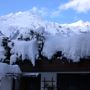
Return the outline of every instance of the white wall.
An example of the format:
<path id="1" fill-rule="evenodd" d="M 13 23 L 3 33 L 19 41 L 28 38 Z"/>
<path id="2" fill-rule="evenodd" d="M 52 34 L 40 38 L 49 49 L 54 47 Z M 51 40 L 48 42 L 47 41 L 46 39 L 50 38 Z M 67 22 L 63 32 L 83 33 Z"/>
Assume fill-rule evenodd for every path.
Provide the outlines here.
<path id="1" fill-rule="evenodd" d="M 1 85 L 0 90 L 12 90 L 12 78 L 10 77 L 3 77 L 1 80 Z"/>
<path id="2" fill-rule="evenodd" d="M 41 90 L 44 90 L 43 86 L 44 88 L 44 81 L 43 83 L 44 79 L 47 81 L 52 81 L 52 77 L 55 82 L 53 83 L 56 88 L 57 84 L 56 86 L 57 82 L 57 80 L 56 76 L 57 78 L 57 73 L 51 72 L 44 72 L 46 73 L 41 73 Z M 48 85 L 51 86 L 52 86 L 52 83 L 51 82 L 47 82 Z M 56 90 L 56 89 L 57 88 L 53 89 Z M 49 89 L 44 89 L 47 90 Z"/>

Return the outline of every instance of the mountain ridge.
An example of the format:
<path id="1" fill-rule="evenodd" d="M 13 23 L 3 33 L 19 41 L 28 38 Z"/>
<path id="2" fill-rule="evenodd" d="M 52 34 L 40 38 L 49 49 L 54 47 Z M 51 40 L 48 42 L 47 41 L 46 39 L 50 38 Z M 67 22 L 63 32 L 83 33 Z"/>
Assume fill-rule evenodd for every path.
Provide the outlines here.
<path id="1" fill-rule="evenodd" d="M 81 32 L 85 32 L 89 31 L 86 29 L 90 28 L 90 22 L 85 22 L 81 20 L 78 21 L 73 23 L 67 24 L 60 24 L 56 22 L 49 22 L 45 20 L 41 19 L 43 18 L 41 17 L 37 14 L 29 11 L 23 11 L 25 12 L 21 12 L 11 13 L 7 15 L 1 16 L 0 17 L 0 32 L 3 33 L 1 34 L 6 36 L 9 37 L 14 37 L 17 31 L 18 32 L 19 30 L 19 33 L 24 33 L 28 31 L 27 29 L 36 29 L 40 27 L 44 27 L 46 31 L 52 34 L 54 34 L 58 32 L 62 32 L 60 33 L 65 32 L 63 33 L 72 32 L 76 32 L 74 33 Z M 79 30 L 74 30 L 75 28 Z M 81 28 L 83 27 L 84 29 Z M 68 30 L 65 29 L 70 29 Z"/>

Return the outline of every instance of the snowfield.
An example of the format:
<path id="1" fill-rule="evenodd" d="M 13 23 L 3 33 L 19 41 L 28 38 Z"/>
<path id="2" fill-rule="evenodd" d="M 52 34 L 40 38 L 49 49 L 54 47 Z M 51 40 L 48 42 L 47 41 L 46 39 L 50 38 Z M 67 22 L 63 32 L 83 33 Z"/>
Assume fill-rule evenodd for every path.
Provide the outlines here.
<path id="1" fill-rule="evenodd" d="M 54 54 L 59 51 L 61 51 L 63 56 L 70 60 L 70 59 L 74 61 L 72 62 L 77 62 L 81 59 L 79 58 L 88 58 L 90 55 L 90 23 L 88 22 L 84 22 L 80 20 L 80 21 L 70 24 L 61 24 L 53 22 L 49 22 L 42 20 L 39 16 L 34 14 L 27 11 L 25 12 L 12 13 L 10 14 L 5 16 L 1 16 L 0 19 L 0 37 L 8 37 L 10 41 L 9 43 L 8 41 L 8 47 L 12 48 L 10 50 L 11 55 L 10 58 L 10 64 L 12 64 L 16 62 L 18 57 L 19 58 L 22 60 L 23 60 L 27 59 L 31 61 L 33 65 L 35 65 L 35 61 L 39 56 L 39 54 L 48 58 L 49 59 L 51 59 Z M 2 63 L 5 59 L 5 47 L 3 47 L 2 42 L 2 38 L 0 38 L 0 60 Z"/>

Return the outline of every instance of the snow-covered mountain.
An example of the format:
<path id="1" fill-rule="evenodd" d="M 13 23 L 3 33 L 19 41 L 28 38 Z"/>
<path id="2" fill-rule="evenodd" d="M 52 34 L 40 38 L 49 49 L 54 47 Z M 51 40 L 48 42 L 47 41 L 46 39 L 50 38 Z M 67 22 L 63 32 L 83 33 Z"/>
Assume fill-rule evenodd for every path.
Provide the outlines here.
<path id="1" fill-rule="evenodd" d="M 17 32 L 17 30 L 20 30 L 21 33 L 23 30 L 22 31 L 23 27 L 25 32 L 25 28 L 28 29 L 26 28 L 32 29 L 33 28 L 37 28 L 39 26 L 44 24 L 44 23 L 41 18 L 37 15 L 27 11 L 25 12 L 23 12 L 11 13 L 7 15 L 3 16 L 0 17 L 0 31 L 5 35 L 9 37 L 11 35 Z"/>
<path id="2" fill-rule="evenodd" d="M 80 21 L 70 24 L 61 24 L 53 22 L 48 22 L 44 20 L 41 20 L 43 19 L 39 16 L 31 12 L 27 11 L 25 12 L 23 12 L 11 13 L 7 15 L 3 16 L 0 17 L 0 30 L 2 34 L 8 37 L 12 37 L 16 36 L 14 34 L 24 33 L 28 31 L 30 29 L 35 29 L 41 26 L 45 27 L 45 30 L 51 33 L 57 33 L 57 30 L 59 33 L 59 31 L 63 32 L 67 32 L 68 31 L 64 28 L 68 28 L 72 31 L 83 31 L 82 27 L 83 28 L 85 28 L 84 31 L 88 31 L 86 29 L 90 28 L 90 23 L 88 22 L 84 22 L 80 20 Z M 80 30 L 76 30 L 72 28 L 76 28 Z"/>
<path id="3" fill-rule="evenodd" d="M 11 38 L 12 39 L 14 39 L 18 37 L 18 35 L 23 34 L 27 32 L 29 32 L 30 29 L 33 29 L 34 30 L 41 26 L 45 28 L 45 32 L 46 31 L 50 33 L 54 34 L 58 32 L 64 33 L 77 32 L 75 33 L 80 32 L 84 32 L 84 31 L 86 32 L 90 30 L 90 22 L 84 22 L 81 20 L 78 21 L 70 24 L 61 24 L 54 22 L 48 22 L 44 20 L 38 15 L 35 13 L 28 11 L 23 12 L 11 13 L 10 14 L 2 16 L 0 16 L 0 34 L 3 35 L 4 35 Z"/>

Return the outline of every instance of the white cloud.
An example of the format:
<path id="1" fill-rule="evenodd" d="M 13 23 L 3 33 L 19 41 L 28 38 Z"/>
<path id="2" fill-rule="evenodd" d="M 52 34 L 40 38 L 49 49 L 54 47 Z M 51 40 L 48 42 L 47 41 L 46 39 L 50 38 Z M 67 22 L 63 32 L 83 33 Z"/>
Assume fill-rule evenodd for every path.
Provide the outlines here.
<path id="1" fill-rule="evenodd" d="M 32 7 L 32 9 L 30 9 L 31 12 L 37 14 L 38 14 L 43 17 L 45 17 L 54 18 L 59 16 L 61 12 L 60 11 L 58 7 L 56 10 L 50 10 L 46 8 L 44 8 Z"/>
<path id="2" fill-rule="evenodd" d="M 42 16 L 47 16 L 48 14 L 47 9 L 45 8 L 41 8 L 33 7 L 30 11 L 33 13 L 40 14 Z"/>
<path id="3" fill-rule="evenodd" d="M 70 1 L 66 3 L 59 6 L 59 9 L 62 10 L 70 9 L 70 8 L 75 10 L 80 13 L 83 12 L 84 13 L 90 10 L 90 0 L 70 0 Z"/>

